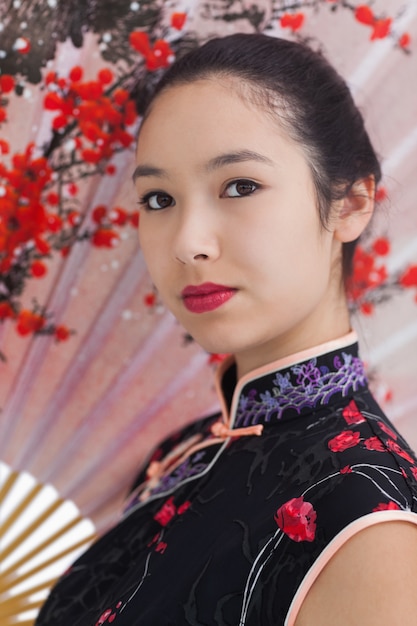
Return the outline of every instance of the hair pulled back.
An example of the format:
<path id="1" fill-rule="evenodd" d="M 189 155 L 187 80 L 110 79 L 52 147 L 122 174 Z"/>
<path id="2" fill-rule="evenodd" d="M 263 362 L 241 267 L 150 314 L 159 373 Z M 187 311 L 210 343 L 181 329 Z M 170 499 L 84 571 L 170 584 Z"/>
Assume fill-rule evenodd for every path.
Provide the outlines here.
<path id="1" fill-rule="evenodd" d="M 145 112 L 145 117 L 156 97 L 162 92 L 173 86 L 190 83 L 203 78 L 223 77 L 234 80 L 238 90 L 256 104 L 263 107 L 278 120 L 290 137 L 302 146 L 311 170 L 316 192 L 318 208 L 321 222 L 324 227 L 328 224 L 332 202 L 344 197 L 352 188 L 356 181 L 374 175 L 376 185 L 381 179 L 380 165 L 365 128 L 363 119 L 344 80 L 321 54 L 302 44 L 261 34 L 235 34 L 221 38 L 215 38 L 180 58 L 170 67 L 157 85 Z M 342 262 L 344 279 L 351 273 L 353 255 L 358 240 L 344 244 Z"/>

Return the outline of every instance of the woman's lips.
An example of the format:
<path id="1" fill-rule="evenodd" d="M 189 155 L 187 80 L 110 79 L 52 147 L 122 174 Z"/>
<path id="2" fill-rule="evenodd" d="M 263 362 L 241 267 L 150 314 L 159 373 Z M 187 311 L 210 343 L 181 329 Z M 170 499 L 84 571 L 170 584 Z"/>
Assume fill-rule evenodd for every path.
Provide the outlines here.
<path id="1" fill-rule="evenodd" d="M 196 286 L 190 285 L 184 288 L 181 294 L 185 307 L 190 311 L 194 313 L 202 313 L 214 310 L 216 309 L 226 302 L 236 293 L 236 289 L 226 286 L 210 283 L 205 283 Z"/>

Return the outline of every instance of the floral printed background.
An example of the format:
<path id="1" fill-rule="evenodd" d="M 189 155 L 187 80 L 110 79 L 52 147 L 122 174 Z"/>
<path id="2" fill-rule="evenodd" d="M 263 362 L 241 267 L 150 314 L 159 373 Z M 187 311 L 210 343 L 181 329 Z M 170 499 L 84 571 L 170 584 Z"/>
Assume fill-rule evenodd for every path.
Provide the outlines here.
<path id="1" fill-rule="evenodd" d="M 23 541 L 22 529 L 9 540 L 6 535 L 29 505 L 36 511 L 26 535 L 32 535 L 61 505 L 51 503 L 42 514 L 36 500 L 45 485 L 53 485 L 54 498 L 75 502 L 81 516 L 92 519 L 99 533 L 114 521 L 141 460 L 161 437 L 176 427 L 217 407 L 211 375 L 221 355 L 207 355 L 187 336 L 161 304 L 144 267 L 137 240 L 138 216 L 131 178 L 135 138 L 145 94 L 176 56 L 213 36 L 235 32 L 264 32 L 274 36 L 305 40 L 322 49 L 347 80 L 366 119 L 370 134 L 382 159 L 384 176 L 378 192 L 378 216 L 357 254 L 350 291 L 354 325 L 360 334 L 362 350 L 376 395 L 413 447 L 417 448 L 417 383 L 417 180 L 415 174 L 417 154 L 417 49 L 417 6 L 414 0 L 258 0 L 140 0 L 0 0 L 0 434 L 2 534 L 10 556 Z M 17 555 L 0 579 L 0 593 L 8 594 L 11 570 L 19 568 Z M 5 599 L 4 624 L 13 623 L 13 610 Z M 77 513 L 62 513 L 59 519 L 77 526 Z M 18 483 L 22 473 L 33 481 L 27 488 Z M 6 504 L 14 489 L 14 504 Z"/>

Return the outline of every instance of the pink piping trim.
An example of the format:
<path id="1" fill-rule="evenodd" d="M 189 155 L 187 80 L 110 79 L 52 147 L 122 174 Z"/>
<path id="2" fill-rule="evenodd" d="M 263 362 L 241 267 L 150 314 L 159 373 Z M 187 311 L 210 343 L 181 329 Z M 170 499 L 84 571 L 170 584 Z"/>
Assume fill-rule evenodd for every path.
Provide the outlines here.
<path id="1" fill-rule="evenodd" d="M 357 335 L 355 331 L 351 331 L 341 337 L 295 353 L 282 358 L 255 369 L 239 379 L 235 389 L 229 418 L 227 407 L 223 395 L 221 385 L 221 380 L 225 372 L 231 365 L 234 361 L 233 355 L 225 359 L 220 365 L 216 372 L 215 383 L 217 394 L 219 396 L 222 414 L 225 424 L 230 428 L 234 423 L 238 399 L 241 391 L 244 385 L 261 377 L 270 372 L 274 372 L 306 360 L 312 358 L 349 346 L 358 341 Z"/>
<path id="2" fill-rule="evenodd" d="M 413 512 L 395 510 L 393 511 L 381 511 L 368 514 L 351 523 L 336 536 L 323 551 L 314 564 L 307 573 L 300 585 L 292 601 L 287 614 L 284 626 L 294 626 L 298 614 L 303 602 L 316 579 L 327 564 L 335 554 L 349 539 L 362 530 L 369 527 L 380 523 L 394 521 L 403 521 L 410 522 L 417 525 L 417 514 Z"/>

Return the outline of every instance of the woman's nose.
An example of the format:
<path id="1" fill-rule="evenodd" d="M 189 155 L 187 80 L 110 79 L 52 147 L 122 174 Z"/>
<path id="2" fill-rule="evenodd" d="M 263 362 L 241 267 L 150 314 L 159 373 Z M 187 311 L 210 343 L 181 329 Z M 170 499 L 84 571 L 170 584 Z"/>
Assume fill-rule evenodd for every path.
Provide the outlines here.
<path id="1" fill-rule="evenodd" d="M 184 264 L 193 264 L 201 262 L 213 261 L 217 259 L 220 253 L 220 243 L 214 218 L 209 211 L 203 209 L 191 208 L 182 211 L 179 217 L 174 242 L 174 255 L 176 260 Z"/>

